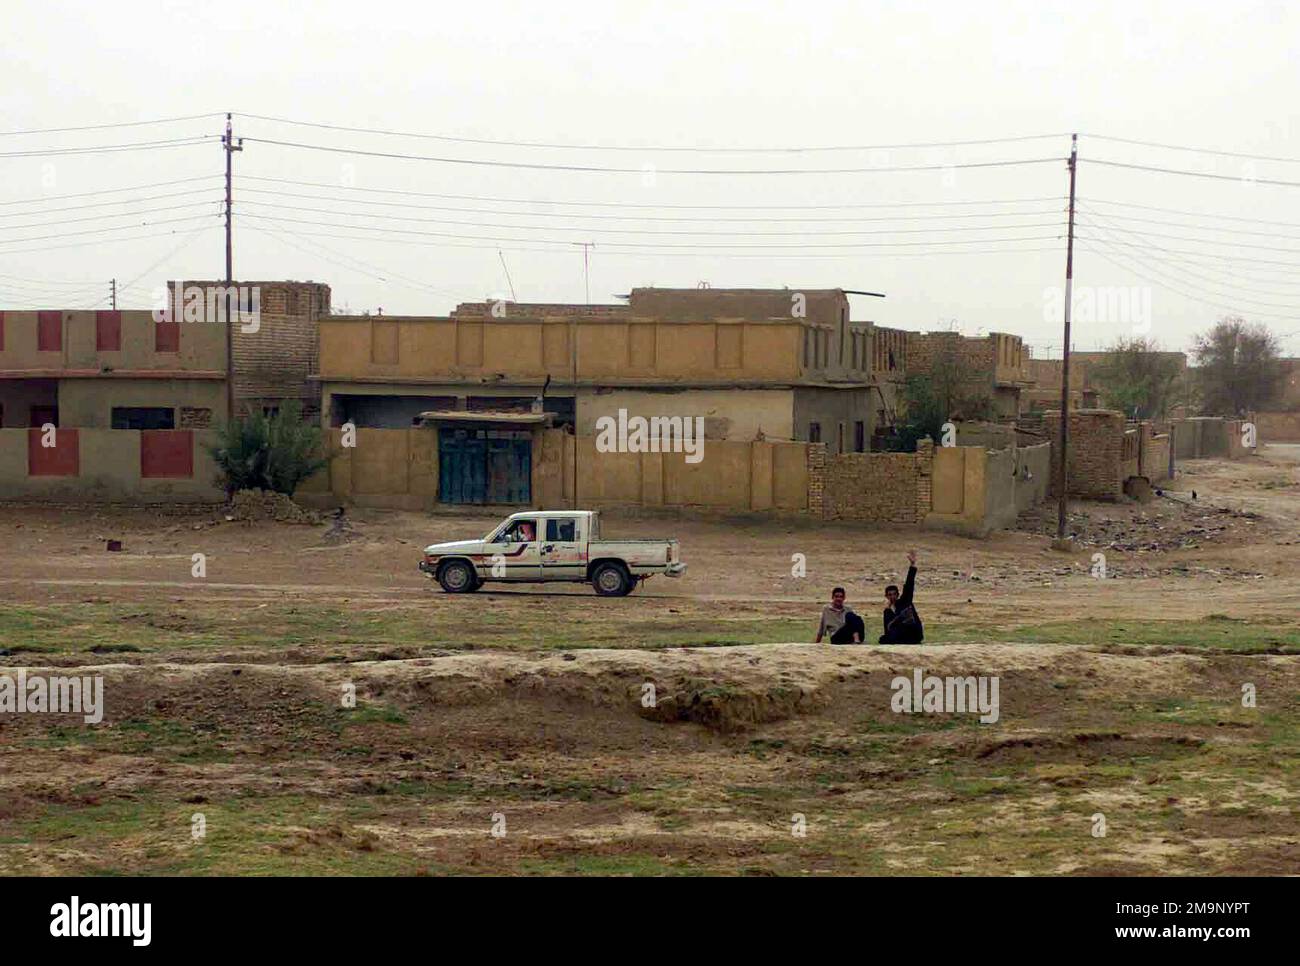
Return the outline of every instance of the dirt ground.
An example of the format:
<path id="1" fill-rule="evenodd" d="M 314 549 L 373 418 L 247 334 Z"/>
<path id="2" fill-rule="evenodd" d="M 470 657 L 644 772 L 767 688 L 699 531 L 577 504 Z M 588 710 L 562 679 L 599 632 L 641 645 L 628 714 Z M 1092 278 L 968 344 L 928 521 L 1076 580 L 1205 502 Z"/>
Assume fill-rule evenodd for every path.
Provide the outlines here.
<path id="1" fill-rule="evenodd" d="M 654 578 L 625 599 L 599 599 L 585 586 L 490 587 L 474 595 L 447 596 L 415 569 L 425 543 L 483 535 L 500 515 L 359 510 L 313 525 L 238 522 L 211 508 L 143 510 L 0 506 L 0 673 L 103 675 L 106 712 L 95 726 L 74 715 L 0 714 L 0 873 L 257 874 L 517 873 L 694 874 L 1294 874 L 1300 871 L 1300 826 L 1296 820 L 1300 742 L 1300 446 L 1273 446 L 1244 461 L 1191 461 L 1152 503 L 1071 504 L 1072 553 L 1051 550 L 1056 506 L 1042 506 L 984 541 L 922 531 L 745 518 L 606 515 L 608 535 L 677 536 L 690 571 L 681 579 Z M 877 634 L 883 584 L 900 581 L 910 546 L 920 553 L 917 599 L 928 643 L 914 648 L 812 646 L 819 607 L 838 584 Z M 894 679 L 914 673 L 999 679 L 999 717 L 893 711 Z M 194 577 L 194 555 L 203 553 L 206 576 Z"/>

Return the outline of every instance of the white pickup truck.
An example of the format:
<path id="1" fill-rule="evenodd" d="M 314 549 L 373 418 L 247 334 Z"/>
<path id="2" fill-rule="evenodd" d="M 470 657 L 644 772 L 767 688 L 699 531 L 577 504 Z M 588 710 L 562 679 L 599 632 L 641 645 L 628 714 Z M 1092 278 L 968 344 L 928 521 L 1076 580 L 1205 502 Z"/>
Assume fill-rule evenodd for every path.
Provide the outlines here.
<path id="1" fill-rule="evenodd" d="M 482 539 L 431 544 L 424 549 L 419 569 L 450 593 L 476 592 L 486 581 L 519 582 L 565 581 L 590 583 L 601 596 L 625 596 L 638 582 L 660 573 L 674 578 L 685 572 L 677 540 L 601 540 L 598 511 L 524 511 L 510 515 Z"/>

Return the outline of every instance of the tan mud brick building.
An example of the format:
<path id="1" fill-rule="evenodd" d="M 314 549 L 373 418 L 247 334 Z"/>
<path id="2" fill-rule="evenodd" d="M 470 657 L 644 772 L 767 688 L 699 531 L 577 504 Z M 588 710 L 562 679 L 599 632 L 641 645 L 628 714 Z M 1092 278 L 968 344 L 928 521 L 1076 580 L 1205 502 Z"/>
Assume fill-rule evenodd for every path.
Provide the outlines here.
<path id="1" fill-rule="evenodd" d="M 184 282 L 202 292 L 203 318 L 186 322 L 183 314 L 162 315 L 162 306 L 141 310 L 99 311 L 0 311 L 0 499 L 118 502 L 218 501 L 223 498 L 208 451 L 214 425 L 226 419 L 227 354 L 224 321 L 207 311 L 223 282 Z M 258 289 L 257 322 L 232 325 L 237 410 L 276 408 L 291 398 L 316 419 L 320 391 L 311 378 L 317 366 L 317 319 L 329 311 L 330 288 L 314 282 L 237 282 L 243 290 Z"/>
<path id="2" fill-rule="evenodd" d="M 977 398 L 990 398 L 993 417 L 1001 419 L 1012 419 L 1019 413 L 1021 392 L 1033 384 L 1028 369 L 1029 355 L 1019 336 L 996 332 L 980 337 L 968 337 L 956 332 L 908 332 L 905 375 L 942 376 L 946 373 L 958 373 L 959 394 Z M 980 414 L 957 411 L 949 415 L 954 419 L 977 418 Z"/>
<path id="3" fill-rule="evenodd" d="M 155 322 L 151 311 L 0 311 L 0 499 L 42 499 L 147 502 L 219 499 L 212 482 L 214 471 L 205 449 L 211 423 L 225 414 L 225 335 L 217 325 Z"/>
<path id="4" fill-rule="evenodd" d="M 447 317 L 333 316 L 320 322 L 320 352 L 323 419 L 329 428 L 398 429 L 421 423 L 437 436 L 441 500 L 493 503 L 502 492 L 523 503 L 533 499 L 532 474 L 549 472 L 562 447 L 543 436 L 547 428 L 568 435 L 580 482 L 585 441 L 595 437 L 601 420 L 629 417 L 701 419 L 706 440 L 717 443 L 805 441 L 825 443 L 833 453 L 868 450 L 881 408 L 872 382 L 872 324 L 850 321 L 847 293 L 839 289 L 636 289 L 628 294 L 626 304 L 586 305 L 499 302 L 462 304 Z M 511 426 L 500 414 L 528 416 Z M 476 425 L 471 413 L 496 414 Z"/>

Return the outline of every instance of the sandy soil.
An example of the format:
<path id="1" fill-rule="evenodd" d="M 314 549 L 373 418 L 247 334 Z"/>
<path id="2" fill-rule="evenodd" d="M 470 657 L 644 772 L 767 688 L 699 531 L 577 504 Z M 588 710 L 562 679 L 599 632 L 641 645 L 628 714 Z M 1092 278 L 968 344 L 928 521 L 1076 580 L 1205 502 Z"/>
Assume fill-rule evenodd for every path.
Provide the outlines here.
<path id="1" fill-rule="evenodd" d="M 608 517 L 608 533 L 678 536 L 691 571 L 682 580 L 655 579 L 624 600 L 597 599 L 587 587 L 515 587 L 458 597 L 443 594 L 414 569 L 424 543 L 482 534 L 498 517 L 351 510 L 342 538 L 322 526 L 244 525 L 213 511 L 0 507 L 1 666 L 103 674 L 108 698 L 104 724 L 88 728 L 72 715 L 0 715 L 0 872 L 280 873 L 494 872 L 521 873 L 1298 873 L 1297 753 L 1300 749 L 1300 655 L 1145 638 L 1132 645 L 1067 643 L 1073 628 L 1122 620 L 1148 626 L 1244 627 L 1294 625 L 1300 612 L 1300 446 L 1270 447 L 1251 461 L 1188 463 L 1167 496 L 1146 504 L 1072 505 L 1076 552 L 1051 551 L 1052 507 L 982 541 L 908 530 L 717 518 Z M 912 545 L 922 554 L 918 604 L 936 643 L 917 648 L 827 648 L 754 636 L 765 643 L 705 647 L 720 629 L 807 642 L 829 586 L 843 584 L 874 626 L 881 584 L 897 580 Z M 999 677 L 1000 719 L 893 712 L 891 682 L 922 667 L 927 674 Z M 21 647 L 56 619 L 58 646 Z M 206 554 L 207 578 L 191 577 L 191 554 Z M 807 576 L 791 576 L 792 554 L 806 555 Z M 1245 684 L 1259 693 L 1257 708 L 1241 707 Z M 1092 576 L 1096 553 L 1105 554 L 1107 580 Z M 194 814 L 205 816 L 205 837 L 191 835 Z M 1038 637 L 1007 640 L 1022 625 Z"/>

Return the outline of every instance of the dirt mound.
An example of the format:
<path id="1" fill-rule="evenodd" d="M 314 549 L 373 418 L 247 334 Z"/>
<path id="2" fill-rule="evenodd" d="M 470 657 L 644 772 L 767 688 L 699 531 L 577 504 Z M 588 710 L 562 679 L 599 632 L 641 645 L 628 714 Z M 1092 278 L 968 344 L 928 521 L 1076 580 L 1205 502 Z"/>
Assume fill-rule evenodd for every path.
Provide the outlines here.
<path id="1" fill-rule="evenodd" d="M 258 489 L 236 491 L 226 514 L 234 520 L 245 522 L 265 522 L 270 521 L 294 524 L 316 525 L 321 522 L 320 515 L 314 511 L 301 507 L 285 494 Z"/>

